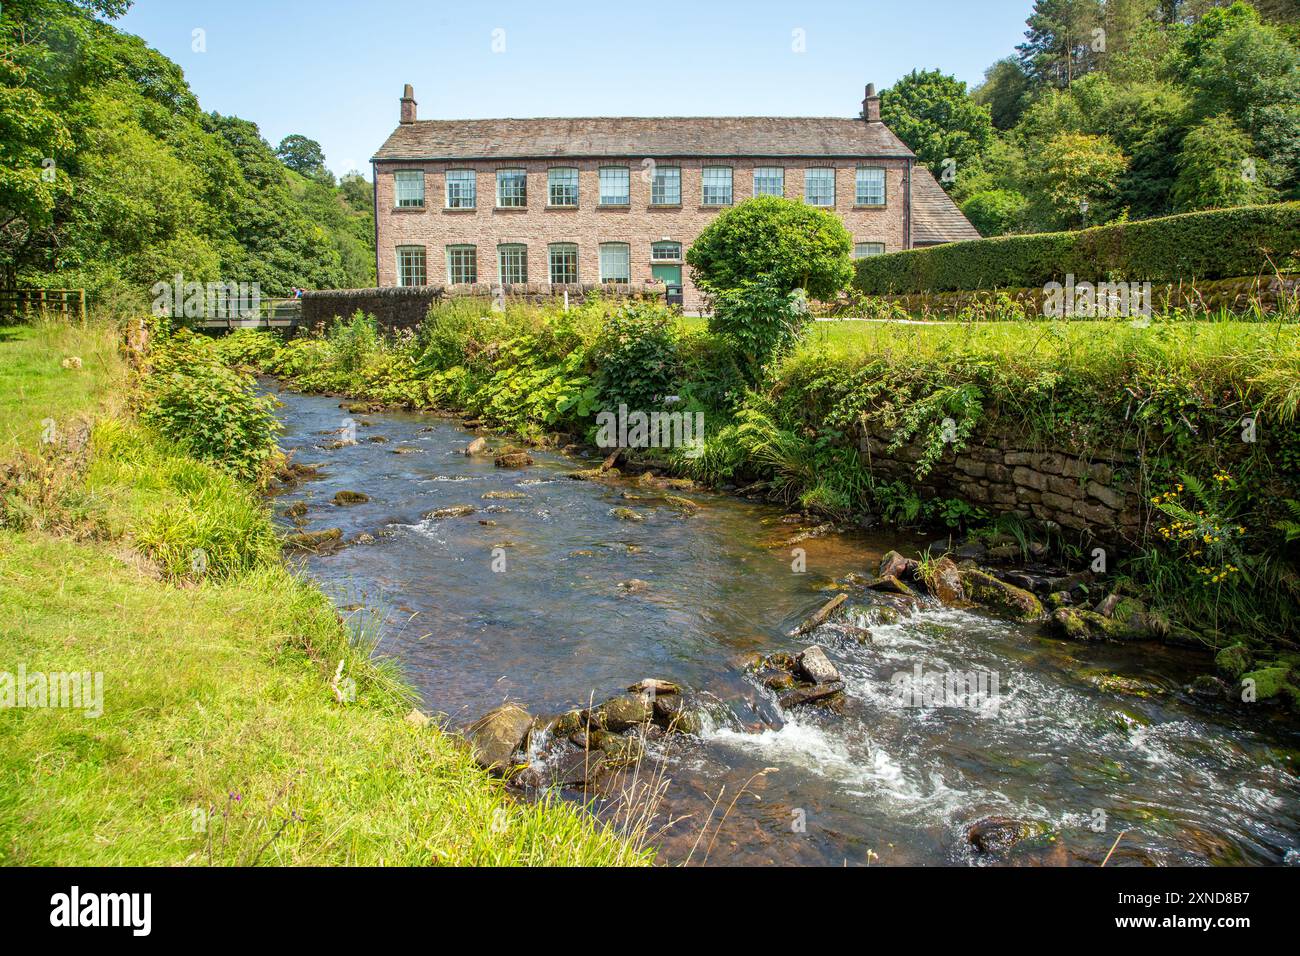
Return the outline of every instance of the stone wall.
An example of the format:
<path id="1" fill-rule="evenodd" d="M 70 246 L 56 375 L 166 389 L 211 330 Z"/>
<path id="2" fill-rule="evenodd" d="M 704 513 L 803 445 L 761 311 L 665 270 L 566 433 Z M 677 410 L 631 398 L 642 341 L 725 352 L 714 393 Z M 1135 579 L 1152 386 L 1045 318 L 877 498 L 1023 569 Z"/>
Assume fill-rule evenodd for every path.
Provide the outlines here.
<path id="1" fill-rule="evenodd" d="M 310 329 L 327 326 L 336 318 L 348 318 L 358 310 L 373 316 L 380 327 L 386 330 L 415 328 L 421 323 L 433 303 L 450 298 L 477 298 L 502 302 L 506 299 L 541 304 L 562 302 L 566 291 L 570 302 L 576 305 L 589 293 L 637 298 L 663 296 L 663 285 L 635 282 L 628 285 L 585 283 L 563 285 L 529 283 L 506 286 L 472 285 L 436 285 L 305 292 L 302 298 L 301 326 Z"/>
<path id="2" fill-rule="evenodd" d="M 1088 455 L 1062 448 L 1029 447 L 1024 439 L 993 431 L 971 439 L 960 453 L 948 450 L 923 479 L 915 479 L 915 466 L 925 449 L 913 442 L 890 451 L 891 436 L 885 429 L 873 428 L 861 437 L 861 446 L 873 475 L 899 479 L 916 488 L 923 498 L 960 498 L 995 515 L 1016 514 L 1027 519 L 1054 522 L 1067 531 L 1086 532 L 1102 543 L 1120 544 L 1137 542 L 1146 513 L 1137 484 L 1138 464 L 1136 441 L 1118 448 L 1095 450 Z"/>

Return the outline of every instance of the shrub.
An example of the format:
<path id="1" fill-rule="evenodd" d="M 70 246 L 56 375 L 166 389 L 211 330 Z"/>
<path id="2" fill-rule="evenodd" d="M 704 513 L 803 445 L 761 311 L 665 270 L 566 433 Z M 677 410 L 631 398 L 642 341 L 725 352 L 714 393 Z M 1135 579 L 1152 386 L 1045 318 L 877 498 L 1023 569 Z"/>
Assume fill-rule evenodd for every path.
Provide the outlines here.
<path id="1" fill-rule="evenodd" d="M 835 213 L 785 198 L 764 196 L 746 200 L 723 212 L 708 225 L 688 250 L 687 257 L 696 284 L 711 294 L 737 288 L 763 275 L 783 292 L 803 288 L 811 298 L 830 299 L 852 280 L 852 237 Z"/>
<path id="2" fill-rule="evenodd" d="M 601 400 L 608 409 L 625 403 L 631 409 L 646 410 L 660 406 L 665 396 L 672 392 L 678 380 L 681 366 L 675 317 L 668 308 L 648 303 L 633 303 L 625 306 L 607 318 L 595 345 L 595 356 Z"/>
<path id="3" fill-rule="evenodd" d="M 744 372 L 751 385 L 761 381 L 769 364 L 797 343 L 811 319 L 807 300 L 801 290 L 789 291 L 782 284 L 765 277 L 717 294 L 714 311 L 709 320 L 709 330 L 721 336 L 732 345 L 741 360 Z"/>
<path id="4" fill-rule="evenodd" d="M 1087 280 L 1166 281 L 1227 278 L 1295 268 L 1300 262 L 1300 202 L 1191 213 L 1136 222 L 1120 223 L 1074 232 L 1061 232 L 982 239 L 859 259 L 854 287 L 860 292 L 871 294 L 1038 287 L 1069 274 Z"/>
<path id="5" fill-rule="evenodd" d="M 273 399 L 259 395 L 253 377 L 222 365 L 204 343 L 185 332 L 155 344 L 159 353 L 154 373 L 147 381 L 141 418 L 190 455 L 212 463 L 245 481 L 257 481 L 276 448 L 276 439 L 280 426 L 272 411 Z"/>

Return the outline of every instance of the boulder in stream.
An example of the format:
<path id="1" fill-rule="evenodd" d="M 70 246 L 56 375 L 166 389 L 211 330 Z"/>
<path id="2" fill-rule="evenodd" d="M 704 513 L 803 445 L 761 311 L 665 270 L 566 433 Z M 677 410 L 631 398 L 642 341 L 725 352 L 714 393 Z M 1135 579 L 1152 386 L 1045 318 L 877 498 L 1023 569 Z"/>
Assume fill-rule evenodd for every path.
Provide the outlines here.
<path id="1" fill-rule="evenodd" d="M 496 456 L 494 463 L 496 468 L 520 468 L 534 465 L 533 457 L 525 451 L 516 450 L 502 453 Z"/>
<path id="2" fill-rule="evenodd" d="M 284 540 L 285 548 L 322 553 L 334 550 L 342 544 L 342 531 L 339 527 L 312 531 L 306 531 L 288 535 Z"/>
<path id="3" fill-rule="evenodd" d="M 815 702 L 829 702 L 840 695 L 844 686 L 839 673 L 819 646 L 813 645 L 796 655 L 785 653 L 775 653 L 761 659 L 751 667 L 758 681 L 777 695 L 778 702 L 784 710 Z"/>
<path id="4" fill-rule="evenodd" d="M 816 684 L 824 684 L 841 681 L 841 675 L 827 657 L 821 647 L 814 645 L 807 648 L 795 657 L 795 665 L 799 674 Z"/>
<path id="5" fill-rule="evenodd" d="M 472 748 L 475 760 L 487 770 L 502 773 L 514 765 L 513 754 L 522 747 L 534 723 L 533 718 L 523 707 L 507 702 L 486 713 L 466 729 L 465 734 Z"/>
<path id="6" fill-rule="evenodd" d="M 370 501 L 370 496 L 362 492 L 347 490 L 342 490 L 335 493 L 332 500 L 335 505 L 347 505 L 365 503 Z"/>
<path id="7" fill-rule="evenodd" d="M 464 447 L 463 454 L 467 456 L 473 456 L 483 454 L 487 451 L 487 441 L 481 436 L 475 438 Z"/>
<path id="8" fill-rule="evenodd" d="M 992 816 L 977 821 L 968 827 L 966 835 L 967 840 L 978 854 L 996 854 L 1005 852 L 1017 843 L 1044 831 L 1044 827 L 1039 824 L 1008 817 Z"/>
<path id="9" fill-rule="evenodd" d="M 467 504 L 461 504 L 431 510 L 423 513 L 421 517 L 424 520 L 436 520 L 455 517 L 467 516 L 475 513 L 476 510 L 474 506 Z"/>
<path id="10" fill-rule="evenodd" d="M 919 561 L 904 557 L 896 551 L 892 550 L 883 555 L 877 577 L 884 578 L 892 577 L 900 580 L 913 577 L 919 566 Z"/>
<path id="11" fill-rule="evenodd" d="M 944 556 L 921 569 L 921 573 L 928 591 L 945 606 L 958 606 L 968 603 L 962 582 L 960 570 L 952 559 Z"/>
<path id="12" fill-rule="evenodd" d="M 987 572 L 977 569 L 969 569 L 961 572 L 960 579 L 966 595 L 969 599 L 1003 616 L 1022 622 L 1030 622 L 1038 620 L 1044 616 L 1044 609 L 1038 598 L 1031 593 L 1000 580 Z"/>

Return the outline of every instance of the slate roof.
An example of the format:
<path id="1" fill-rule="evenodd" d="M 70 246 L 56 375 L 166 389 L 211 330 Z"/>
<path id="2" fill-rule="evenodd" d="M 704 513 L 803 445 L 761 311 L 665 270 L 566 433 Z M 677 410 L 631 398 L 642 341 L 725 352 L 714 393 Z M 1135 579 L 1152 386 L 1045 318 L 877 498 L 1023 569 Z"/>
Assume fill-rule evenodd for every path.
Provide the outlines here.
<path id="1" fill-rule="evenodd" d="M 373 157 L 376 161 L 408 160 L 437 161 L 547 158 L 648 157 L 912 157 L 911 151 L 883 124 L 854 119 L 814 117 L 608 117 L 456 120 L 424 120 L 398 126 Z"/>
<path id="2" fill-rule="evenodd" d="M 912 200 L 912 238 L 914 246 L 982 238 L 978 232 L 927 169 L 917 164 L 913 169 Z"/>
<path id="3" fill-rule="evenodd" d="M 817 117 L 600 117 L 456 120 L 424 120 L 398 126 L 372 158 L 376 161 L 449 161 L 624 157 L 782 157 L 911 158 L 914 154 L 883 123 L 867 123 L 860 119 Z M 927 170 L 917 164 L 913 171 L 912 242 L 917 245 L 981 238 L 978 233 Z"/>

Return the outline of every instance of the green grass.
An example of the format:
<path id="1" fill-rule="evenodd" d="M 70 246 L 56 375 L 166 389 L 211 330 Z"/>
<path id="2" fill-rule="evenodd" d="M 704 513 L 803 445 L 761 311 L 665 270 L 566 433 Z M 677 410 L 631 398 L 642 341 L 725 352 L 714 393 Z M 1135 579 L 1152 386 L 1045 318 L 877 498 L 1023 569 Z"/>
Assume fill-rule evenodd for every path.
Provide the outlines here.
<path id="1" fill-rule="evenodd" d="M 0 709 L 0 865 L 352 864 L 357 865 L 632 865 L 652 861 L 638 834 L 620 835 L 570 803 L 517 801 L 475 765 L 459 735 L 405 722 L 412 695 L 392 664 L 373 660 L 371 640 L 346 626 L 318 588 L 294 576 L 277 558 L 266 508 L 250 490 L 214 467 L 179 456 L 149 430 L 115 414 L 96 424 L 80 495 L 96 529 L 88 541 L 36 530 L 0 532 L 0 672 L 98 672 L 103 674 L 103 715 L 57 707 Z M 112 394 L 41 383 L 64 372 L 57 363 L 29 362 L 26 395 L 57 396 L 64 413 L 83 412 Z M 0 368 L 25 349 L 43 333 L 16 335 L 0 343 Z M 340 663 L 356 687 L 355 699 L 339 700 L 330 684 Z M 211 551 L 206 575 L 193 575 L 188 559 L 196 546 Z"/>
<path id="2" fill-rule="evenodd" d="M 32 325 L 0 326 L 0 446 L 0 461 L 10 461 L 20 451 L 31 451 L 40 444 L 44 420 L 53 419 L 58 427 L 78 416 L 86 415 L 113 395 L 113 386 L 120 381 L 124 366 L 116 347 L 116 332 L 112 327 L 96 323 L 83 327 L 50 321 Z M 75 357 L 82 359 L 80 369 L 63 369 L 62 360 Z"/>

